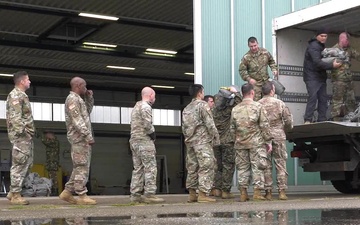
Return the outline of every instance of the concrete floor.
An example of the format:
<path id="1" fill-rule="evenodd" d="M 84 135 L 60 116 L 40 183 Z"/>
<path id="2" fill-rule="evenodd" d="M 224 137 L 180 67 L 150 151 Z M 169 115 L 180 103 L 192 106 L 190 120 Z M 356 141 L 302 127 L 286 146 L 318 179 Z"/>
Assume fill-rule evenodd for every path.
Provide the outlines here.
<path id="1" fill-rule="evenodd" d="M 91 196 L 97 200 L 98 204 L 94 206 L 85 206 L 71 205 L 62 201 L 56 197 L 42 197 L 26 198 L 30 201 L 30 205 L 24 206 L 14 206 L 4 197 L 0 198 L 0 216 L 1 220 L 39 218 L 58 218 L 81 217 L 102 217 L 137 216 L 142 216 L 162 214 L 187 213 L 208 212 L 244 212 L 264 210 L 282 210 L 307 209 L 360 208 L 360 198 L 356 195 L 346 195 L 334 192 L 322 192 L 318 193 L 288 193 L 289 200 L 285 201 L 276 200 L 278 195 L 274 195 L 274 201 L 251 201 L 243 203 L 239 202 L 239 196 L 237 193 L 234 199 L 226 200 L 220 199 L 215 203 L 208 204 L 194 203 L 186 203 L 187 195 L 159 195 L 167 201 L 163 204 L 143 204 L 133 205 L 129 203 L 129 196 Z"/>

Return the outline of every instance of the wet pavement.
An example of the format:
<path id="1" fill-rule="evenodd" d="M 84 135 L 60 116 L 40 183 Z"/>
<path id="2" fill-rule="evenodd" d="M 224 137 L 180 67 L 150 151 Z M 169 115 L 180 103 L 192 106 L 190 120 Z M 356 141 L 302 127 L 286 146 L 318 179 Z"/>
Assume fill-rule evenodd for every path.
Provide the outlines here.
<path id="1" fill-rule="evenodd" d="M 345 195 L 338 193 L 320 193 L 318 194 L 295 194 L 289 195 L 289 201 L 251 201 L 244 203 L 238 201 L 239 196 L 232 200 L 226 200 L 218 199 L 218 202 L 210 204 L 192 203 L 186 203 L 187 195 L 160 195 L 166 199 L 165 204 L 139 204 L 135 205 L 129 204 L 129 196 L 93 196 L 99 203 L 95 206 L 82 206 L 70 205 L 54 197 L 28 198 L 30 205 L 26 206 L 11 206 L 6 198 L 0 198 L 0 225 L 7 224 L 15 225 L 26 224 L 32 225 L 43 224 L 81 225 L 94 224 L 166 224 L 248 224 L 266 224 L 297 225 L 304 224 L 308 225 L 329 224 L 339 225 L 344 224 L 360 224 L 360 198 L 356 195 Z"/>

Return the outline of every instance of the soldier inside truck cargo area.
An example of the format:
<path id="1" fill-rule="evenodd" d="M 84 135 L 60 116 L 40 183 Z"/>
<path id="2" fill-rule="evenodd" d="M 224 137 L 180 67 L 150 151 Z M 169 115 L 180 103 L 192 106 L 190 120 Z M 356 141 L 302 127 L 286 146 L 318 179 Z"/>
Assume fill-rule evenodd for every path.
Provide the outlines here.
<path id="1" fill-rule="evenodd" d="M 314 122 L 322 122 L 327 120 L 326 114 L 327 108 L 327 101 L 328 99 L 326 91 L 327 83 L 326 85 L 327 76 L 326 71 L 334 68 L 338 68 L 343 64 L 334 60 L 331 62 L 323 62 L 321 53 L 325 48 L 325 44 L 327 40 L 328 35 L 328 31 L 325 29 L 319 29 L 316 33 L 315 37 L 311 38 L 308 42 L 308 46 L 305 52 L 303 67 L 303 79 L 306 85 L 308 96 L 308 98 L 304 118 L 304 123 L 307 124 Z M 316 106 L 317 106 L 318 117 L 316 121 L 313 119 Z"/>
<path id="2" fill-rule="evenodd" d="M 241 60 L 239 67 L 239 72 L 242 79 L 253 85 L 255 93 L 254 101 L 258 101 L 261 97 L 262 93 L 261 94 L 261 89 L 263 84 L 270 79 L 268 72 L 268 66 L 270 67 L 273 74 L 274 78 L 277 78 L 278 74 L 276 62 L 270 52 L 264 48 L 259 47 L 257 39 L 254 37 L 249 37 L 248 40 L 248 46 L 250 50 L 245 54 Z"/>
<path id="3" fill-rule="evenodd" d="M 337 44 L 332 47 L 333 48 L 338 49 L 344 52 L 345 58 L 341 66 L 332 70 L 331 74 L 332 88 L 332 93 L 331 116 L 334 121 L 342 121 L 342 117 L 346 115 L 351 112 L 354 112 L 356 107 L 355 98 L 354 87 L 352 75 L 350 71 L 351 63 L 351 59 L 360 60 L 360 53 L 356 50 L 350 46 L 350 35 L 346 32 L 344 32 L 339 35 L 339 39 Z"/>

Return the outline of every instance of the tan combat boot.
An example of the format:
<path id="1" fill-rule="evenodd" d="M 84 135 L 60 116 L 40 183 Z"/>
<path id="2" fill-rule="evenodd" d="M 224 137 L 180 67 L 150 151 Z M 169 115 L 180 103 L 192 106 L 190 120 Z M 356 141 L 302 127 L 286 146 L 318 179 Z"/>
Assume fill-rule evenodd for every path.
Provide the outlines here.
<path id="1" fill-rule="evenodd" d="M 77 201 L 73 196 L 71 192 L 66 190 L 65 188 L 59 196 L 60 199 L 67 202 L 71 204 L 76 204 L 77 202 Z"/>
<path id="2" fill-rule="evenodd" d="M 254 188 L 253 199 L 254 200 L 266 200 L 266 198 L 265 197 L 261 195 L 261 190 L 256 188 Z"/>
<path id="3" fill-rule="evenodd" d="M 247 189 L 243 187 L 241 188 L 240 189 L 240 202 L 247 202 L 245 201 L 249 200 L 248 193 L 247 194 Z"/>
<path id="4" fill-rule="evenodd" d="M 222 191 L 219 189 L 214 189 L 214 196 L 217 197 L 221 197 L 222 195 Z"/>
<path id="5" fill-rule="evenodd" d="M 234 198 L 234 195 L 231 193 L 226 191 L 222 191 L 222 197 L 221 195 L 222 199 L 230 199 Z"/>
<path id="6" fill-rule="evenodd" d="M 14 192 L 13 194 L 12 192 L 11 204 L 18 205 L 28 205 L 29 203 L 29 201 L 25 200 L 21 195 L 19 192 Z"/>
<path id="7" fill-rule="evenodd" d="M 8 193 L 6 197 L 9 201 L 11 201 L 13 194 L 12 192 L 8 192 Z"/>
<path id="8" fill-rule="evenodd" d="M 130 202 L 133 203 L 141 203 L 142 202 L 141 195 L 132 194 L 131 196 L 130 194 Z"/>
<path id="9" fill-rule="evenodd" d="M 279 190 L 279 200 L 287 200 L 288 199 L 286 195 L 285 190 L 281 189 L 283 190 Z"/>
<path id="10" fill-rule="evenodd" d="M 165 201 L 163 198 L 156 197 L 156 196 L 151 194 L 147 194 L 143 196 L 143 201 L 146 203 L 161 203 Z"/>
<path id="11" fill-rule="evenodd" d="M 267 200 L 271 201 L 272 199 L 272 190 L 265 190 L 265 196 L 264 196 Z"/>
<path id="12" fill-rule="evenodd" d="M 189 197 L 187 202 L 191 203 L 193 202 L 197 202 L 198 199 L 196 194 L 196 190 L 194 189 L 189 189 Z"/>
<path id="13" fill-rule="evenodd" d="M 84 195 L 79 195 L 79 197 L 76 202 L 76 204 L 81 205 L 95 205 L 97 204 L 96 200 L 92 199 L 91 198 L 86 195 L 88 194 L 82 194 Z"/>
<path id="14" fill-rule="evenodd" d="M 199 195 L 197 199 L 197 202 L 202 203 L 209 203 L 216 202 L 216 199 L 211 198 L 207 196 L 205 192 L 199 191 Z"/>

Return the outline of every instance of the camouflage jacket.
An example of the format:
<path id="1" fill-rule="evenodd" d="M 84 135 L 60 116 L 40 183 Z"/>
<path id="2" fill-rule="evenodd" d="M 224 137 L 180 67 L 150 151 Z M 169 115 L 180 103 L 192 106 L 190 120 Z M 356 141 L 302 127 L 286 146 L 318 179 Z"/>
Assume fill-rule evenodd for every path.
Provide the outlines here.
<path id="1" fill-rule="evenodd" d="M 241 78 L 245 81 L 246 81 L 250 78 L 254 79 L 258 82 L 263 82 L 269 79 L 270 78 L 268 73 L 267 66 L 269 66 L 273 72 L 277 70 L 277 66 L 271 54 L 264 48 L 259 48 L 259 50 L 257 53 L 253 53 L 249 51 L 245 54 L 241 60 L 239 67 L 239 71 Z"/>
<path id="2" fill-rule="evenodd" d="M 7 126 L 8 136 L 11 143 L 13 143 L 17 138 L 22 137 L 26 137 L 26 133 L 32 137 L 35 133 L 35 128 L 32 113 L 31 106 L 27 94 L 16 87 L 9 93 L 7 98 L 6 105 L 6 112 Z"/>
<path id="3" fill-rule="evenodd" d="M 222 144 L 233 143 L 234 141 L 233 137 L 230 134 L 230 124 L 231 112 L 234 107 L 239 103 L 241 102 L 241 97 L 236 95 L 234 104 L 232 106 L 228 105 L 225 106 L 225 108 L 221 109 L 215 106 L 212 111 L 213 115 L 214 122 L 215 124 L 220 137 L 220 143 Z M 217 95 L 215 95 L 215 102 L 218 100 Z"/>
<path id="4" fill-rule="evenodd" d="M 153 125 L 152 116 L 152 108 L 150 104 L 148 102 L 144 101 L 138 101 L 135 105 L 132 111 L 131 116 L 131 136 L 130 140 L 151 140 L 151 139 L 149 135 L 150 134 L 156 131 Z"/>
<path id="5" fill-rule="evenodd" d="M 41 138 L 42 143 L 45 145 L 46 149 L 46 169 L 50 171 L 55 171 L 58 169 L 59 163 L 60 146 L 59 142 L 57 138 L 53 139 L 49 139 L 47 138 L 43 135 Z"/>
<path id="6" fill-rule="evenodd" d="M 266 111 L 268 120 L 269 120 L 270 125 L 272 134 L 275 140 L 286 140 L 285 130 L 291 130 L 293 126 L 293 119 L 289 109 L 285 104 L 284 102 L 274 97 L 268 96 L 264 96 L 263 98 L 258 101 L 258 102 L 262 104 Z"/>
<path id="7" fill-rule="evenodd" d="M 334 48 L 338 48 L 341 50 L 345 51 L 346 58 L 348 59 L 347 61 L 342 64 L 339 68 L 334 68 L 331 73 L 331 80 L 334 81 L 341 81 L 348 82 L 352 81 L 352 76 L 350 73 L 351 59 L 353 59 L 360 60 L 360 53 L 356 50 L 350 47 L 348 48 L 340 48 L 338 44 L 337 44 L 332 47 Z"/>
<path id="8" fill-rule="evenodd" d="M 212 113 L 206 101 L 196 99 L 192 99 L 192 101 L 187 105 L 183 111 L 182 116 L 183 121 L 182 124 L 182 129 L 185 139 L 185 143 L 189 146 L 194 146 L 207 143 L 215 144 L 219 144 L 219 135 L 214 123 Z"/>
<path id="9" fill-rule="evenodd" d="M 234 149 L 251 149 L 260 146 L 273 139 L 270 126 L 268 119 L 266 115 L 266 111 L 260 103 L 256 102 L 249 98 L 244 98 L 242 102 L 233 108 L 231 115 L 230 124 L 230 131 L 231 135 L 235 138 Z"/>
<path id="10" fill-rule="evenodd" d="M 71 144 L 82 143 L 88 143 L 94 139 L 92 132 L 92 128 L 90 118 L 90 114 L 92 110 L 94 102 L 94 98 L 91 96 L 87 96 L 83 99 L 81 96 L 74 92 L 70 91 L 70 93 L 67 97 L 65 103 L 65 118 L 67 130 L 67 138 Z"/>

